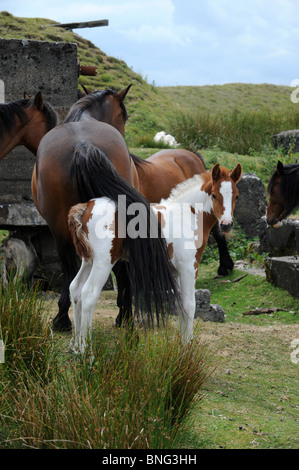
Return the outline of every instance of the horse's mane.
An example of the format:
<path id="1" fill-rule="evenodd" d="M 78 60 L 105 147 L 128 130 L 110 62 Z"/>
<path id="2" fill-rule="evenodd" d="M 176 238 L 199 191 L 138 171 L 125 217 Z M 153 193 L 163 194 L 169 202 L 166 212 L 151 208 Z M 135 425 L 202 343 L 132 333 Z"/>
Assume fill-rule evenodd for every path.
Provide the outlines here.
<path id="1" fill-rule="evenodd" d="M 64 121 L 64 123 L 72 122 L 76 122 L 80 121 L 83 113 L 87 110 L 96 102 L 102 102 L 106 96 L 111 95 L 115 95 L 118 93 L 108 88 L 101 91 L 96 91 L 79 99 L 76 103 L 74 103 Z M 122 110 L 125 122 L 127 121 L 128 117 L 125 105 L 121 100 L 120 105 Z"/>
<path id="2" fill-rule="evenodd" d="M 145 165 L 149 165 L 152 163 L 146 160 L 147 159 L 142 159 L 142 158 L 134 154 L 130 153 L 130 157 L 131 157 L 136 167 L 141 168 Z"/>
<path id="3" fill-rule="evenodd" d="M 172 189 L 170 194 L 168 198 L 162 199 L 159 204 L 163 204 L 165 202 L 170 203 L 174 203 L 179 199 L 185 194 L 195 187 L 201 187 L 204 183 L 207 178 L 208 174 L 195 174 L 195 175 L 188 179 L 178 184 Z"/>
<path id="4" fill-rule="evenodd" d="M 201 161 L 206 171 L 207 169 L 207 168 L 204 160 L 201 154 L 197 153 L 198 152 L 193 152 Z"/>
<path id="5" fill-rule="evenodd" d="M 291 213 L 295 207 L 299 206 L 299 164 L 288 164 L 283 166 L 283 173 L 281 176 L 280 187 L 281 193 L 284 199 L 286 204 L 285 211 L 285 217 Z M 275 178 L 279 176 L 278 172 L 279 171 L 275 170 L 269 181 L 267 190 L 270 195 L 274 185 Z"/>
<path id="6" fill-rule="evenodd" d="M 0 104 L 0 140 L 2 140 L 5 132 L 11 134 L 14 132 L 16 125 L 16 118 L 20 120 L 22 125 L 25 125 L 28 121 L 28 119 L 24 109 L 30 107 L 34 105 L 34 96 L 33 98 L 29 98 L 13 101 L 9 103 Z M 49 103 L 44 101 L 42 111 L 46 119 L 46 125 L 48 131 L 57 125 L 58 118 L 56 113 Z"/>
<path id="7" fill-rule="evenodd" d="M 23 126 L 28 120 L 27 116 L 23 109 L 26 105 L 29 100 L 27 99 L 21 99 L 23 100 L 18 100 L 10 103 L 0 104 L 0 140 L 2 140 L 5 132 L 12 134 L 16 126 L 16 116 L 21 122 Z"/>

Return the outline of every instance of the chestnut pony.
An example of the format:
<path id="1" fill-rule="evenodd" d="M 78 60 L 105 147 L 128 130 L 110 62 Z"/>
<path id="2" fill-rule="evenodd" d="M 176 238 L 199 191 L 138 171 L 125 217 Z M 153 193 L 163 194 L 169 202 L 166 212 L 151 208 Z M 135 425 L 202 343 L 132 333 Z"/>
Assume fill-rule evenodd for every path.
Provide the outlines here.
<path id="1" fill-rule="evenodd" d="M 32 178 L 32 192 L 36 206 L 48 225 L 54 236 L 64 275 L 58 313 L 53 322 L 53 328 L 59 330 L 71 330 L 71 324 L 68 314 L 70 305 L 69 286 L 78 271 L 77 257 L 68 226 L 68 213 L 71 207 L 79 203 L 84 203 L 92 198 L 106 197 L 117 203 L 119 195 L 125 196 L 126 209 L 133 203 L 142 203 L 146 210 L 140 223 L 150 227 L 149 221 L 152 216 L 149 202 L 138 192 L 138 177 L 136 169 L 123 137 L 125 121 L 127 117 L 123 101 L 130 86 L 118 93 L 111 90 L 98 91 L 83 97 L 73 105 L 64 122 L 47 133 L 41 141 L 37 153 L 37 159 Z M 129 284 L 133 290 L 136 307 L 150 316 L 162 314 L 172 307 L 172 302 L 180 301 L 174 277 L 169 262 L 165 240 L 160 236 L 154 239 L 149 237 L 133 239 L 127 237 L 125 245 L 136 261 L 135 272 L 130 271 L 125 275 L 130 276 Z"/>
<path id="2" fill-rule="evenodd" d="M 279 226 L 281 221 L 287 217 L 299 204 L 299 164 L 290 164 L 284 165 L 278 160 L 277 167 L 269 181 L 267 191 L 270 197 L 267 207 L 267 213 L 266 215 L 268 226 Z"/>
<path id="3" fill-rule="evenodd" d="M 227 232 L 231 230 L 233 213 L 238 193 L 236 185 L 240 178 L 242 170 L 240 163 L 231 171 L 216 164 L 211 171 L 196 175 L 177 185 L 172 191 L 169 197 L 152 206 L 157 220 L 161 220 L 161 226 L 168 246 L 169 256 L 178 279 L 182 297 L 182 304 L 179 310 L 181 336 L 183 343 L 187 343 L 192 339 L 195 308 L 195 284 L 198 272 L 198 267 L 212 227 L 219 222 Z M 72 207 L 69 213 L 69 226 L 78 255 L 82 258 L 81 268 L 70 286 L 70 290 L 74 312 L 75 333 L 71 345 L 75 352 L 85 353 L 87 339 L 91 337 L 93 312 L 103 287 L 116 261 L 125 255 L 124 250 L 127 239 L 119 238 L 118 227 L 126 224 L 126 214 L 121 211 L 115 202 L 103 196 Z M 136 264 L 137 259 L 129 254 L 129 264 Z M 206 215 L 204 223 L 202 217 Z"/>

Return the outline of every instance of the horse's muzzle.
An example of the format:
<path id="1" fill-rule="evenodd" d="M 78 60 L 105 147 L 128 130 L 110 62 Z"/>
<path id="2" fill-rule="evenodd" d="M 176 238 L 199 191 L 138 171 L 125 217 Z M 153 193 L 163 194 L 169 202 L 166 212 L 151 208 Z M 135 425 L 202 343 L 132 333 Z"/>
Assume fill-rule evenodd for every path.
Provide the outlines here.
<path id="1" fill-rule="evenodd" d="M 267 219 L 267 223 L 270 228 L 277 228 L 281 226 L 282 224 L 282 222 L 280 220 L 272 218 L 273 219 Z"/>
<path id="2" fill-rule="evenodd" d="M 222 233 L 229 233 L 231 230 L 233 226 L 233 222 L 231 222 L 227 224 L 223 223 L 220 223 L 220 229 Z"/>

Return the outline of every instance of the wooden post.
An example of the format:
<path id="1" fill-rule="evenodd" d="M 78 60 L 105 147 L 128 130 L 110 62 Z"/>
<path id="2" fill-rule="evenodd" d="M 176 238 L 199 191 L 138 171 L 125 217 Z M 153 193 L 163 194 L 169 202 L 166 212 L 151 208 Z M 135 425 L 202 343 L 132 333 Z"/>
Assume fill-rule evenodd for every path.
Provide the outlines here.
<path id="1" fill-rule="evenodd" d="M 52 26 L 60 27 L 69 30 L 83 28 L 89 28 L 101 26 L 108 26 L 109 23 L 107 19 L 105 19 L 103 20 L 92 21 L 86 22 L 69 23 L 61 24 L 52 24 Z"/>

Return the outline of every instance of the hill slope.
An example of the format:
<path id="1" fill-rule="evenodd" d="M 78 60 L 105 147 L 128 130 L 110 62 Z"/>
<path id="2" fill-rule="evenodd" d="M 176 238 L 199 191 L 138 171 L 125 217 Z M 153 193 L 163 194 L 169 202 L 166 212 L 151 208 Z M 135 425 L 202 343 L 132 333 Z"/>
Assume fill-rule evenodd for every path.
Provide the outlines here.
<path id="1" fill-rule="evenodd" d="M 160 129 L 171 133 L 171 120 L 180 110 L 208 110 L 212 112 L 239 110 L 265 110 L 286 111 L 299 105 L 292 104 L 290 100 L 291 87 L 266 84 L 256 85 L 238 83 L 234 84 L 190 87 L 155 87 L 149 84 L 138 74 L 128 67 L 124 61 L 108 56 L 92 43 L 77 34 L 52 25 L 57 21 L 48 19 L 36 18 L 18 18 L 7 12 L 0 12 L 0 37 L 7 38 L 25 39 L 76 43 L 78 47 L 78 56 L 81 65 L 95 65 L 97 69 L 97 77 L 79 76 L 79 82 L 91 89 L 103 89 L 107 87 L 117 90 L 122 89 L 132 82 L 133 86 L 125 100 L 129 116 L 129 120 L 126 126 L 126 139 L 130 147 L 137 147 L 144 136 L 153 137 Z"/>
<path id="2" fill-rule="evenodd" d="M 206 109 L 213 112 L 239 110 L 237 111 L 252 110 L 260 111 L 267 109 L 277 111 L 296 106 L 291 101 L 290 97 L 291 93 L 294 89 L 287 86 L 279 86 L 268 84 L 259 84 L 259 85 L 239 83 L 232 83 L 232 84 L 192 87 L 188 86 L 168 87 L 162 87 L 158 88 L 173 101 L 179 105 L 190 110 Z"/>
<path id="3" fill-rule="evenodd" d="M 129 120 L 126 129 L 126 137 L 129 145 L 137 145 L 140 137 L 147 133 L 154 136 L 155 132 L 163 129 L 167 130 L 167 121 L 174 111 L 176 107 L 166 95 L 147 83 L 142 77 L 127 66 L 125 62 L 107 55 L 88 40 L 73 32 L 52 25 L 58 22 L 49 19 L 35 18 L 22 18 L 16 17 L 7 12 L 0 12 L 0 37 L 7 38 L 76 43 L 78 48 L 78 57 L 81 65 L 95 65 L 97 70 L 97 76 L 93 77 L 79 76 L 79 83 L 84 85 L 91 89 L 104 89 L 108 87 L 118 91 L 132 83 L 133 85 L 126 99 L 126 106 L 128 110 Z"/>

